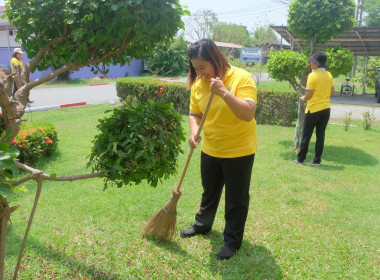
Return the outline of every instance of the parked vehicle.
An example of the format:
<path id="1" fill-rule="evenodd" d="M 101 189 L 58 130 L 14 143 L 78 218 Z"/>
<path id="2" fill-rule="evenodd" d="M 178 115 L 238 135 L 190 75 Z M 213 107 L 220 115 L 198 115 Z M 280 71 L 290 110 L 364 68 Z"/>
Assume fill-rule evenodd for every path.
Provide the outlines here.
<path id="1" fill-rule="evenodd" d="M 375 82 L 375 97 L 378 103 L 380 103 L 380 67 L 377 67 L 377 76 Z"/>

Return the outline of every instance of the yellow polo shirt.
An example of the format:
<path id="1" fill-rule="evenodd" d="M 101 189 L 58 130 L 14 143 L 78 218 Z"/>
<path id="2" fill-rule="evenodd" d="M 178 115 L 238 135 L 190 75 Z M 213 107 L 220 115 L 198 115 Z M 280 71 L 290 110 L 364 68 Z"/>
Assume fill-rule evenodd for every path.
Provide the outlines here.
<path id="1" fill-rule="evenodd" d="M 18 65 L 20 66 L 23 67 L 23 63 L 14 57 L 12 57 L 11 61 L 11 65 L 12 73 L 14 73 L 14 64 L 15 66 Z"/>
<path id="2" fill-rule="evenodd" d="M 232 158 L 250 155 L 255 153 L 257 149 L 256 120 L 254 119 L 248 122 L 238 119 L 224 101 L 221 97 L 214 95 L 204 126 L 204 135 L 201 148 L 203 152 L 213 157 L 226 158 Z M 250 74 L 246 70 L 230 66 L 222 80 L 226 89 L 239 98 L 252 102 L 257 103 L 257 92 L 255 83 Z M 191 89 L 190 114 L 198 115 L 202 115 L 206 107 L 210 94 L 210 83 L 202 79 L 198 79 L 193 85 Z"/>
<path id="3" fill-rule="evenodd" d="M 313 94 L 311 98 L 307 101 L 307 105 L 304 113 L 309 113 L 307 112 L 314 113 L 326 109 L 330 108 L 330 103 L 331 89 L 334 85 L 333 77 L 330 73 L 323 68 L 320 68 L 315 71 L 309 74 L 306 88 L 312 90 L 313 90 Z"/>

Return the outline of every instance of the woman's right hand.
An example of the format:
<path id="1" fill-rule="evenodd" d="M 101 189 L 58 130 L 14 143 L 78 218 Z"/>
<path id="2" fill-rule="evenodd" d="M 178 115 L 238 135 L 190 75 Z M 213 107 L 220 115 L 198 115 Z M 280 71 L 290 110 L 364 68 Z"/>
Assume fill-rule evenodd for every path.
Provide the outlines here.
<path id="1" fill-rule="evenodd" d="M 196 135 L 191 135 L 189 138 L 189 144 L 190 148 L 194 149 L 195 148 L 197 147 L 200 142 L 202 138 L 201 136 L 198 136 L 198 138 L 196 138 Z"/>

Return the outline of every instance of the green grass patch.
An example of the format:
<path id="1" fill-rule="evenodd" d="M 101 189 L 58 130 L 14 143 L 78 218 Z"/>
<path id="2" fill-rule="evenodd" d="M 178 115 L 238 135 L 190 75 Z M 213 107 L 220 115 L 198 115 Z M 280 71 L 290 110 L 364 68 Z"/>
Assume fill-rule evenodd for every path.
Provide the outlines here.
<path id="1" fill-rule="evenodd" d="M 379 189 L 380 145 L 380 127 L 376 127 L 371 131 L 364 131 L 362 127 L 352 127 L 345 133 L 343 126 L 328 125 L 322 167 L 296 166 L 292 161 L 296 156 L 290 146 L 294 136 L 294 127 L 285 127 L 258 125 L 258 150 L 253 169 L 250 212 L 247 221 L 243 246 L 235 257 L 225 262 L 216 261 L 215 255 L 223 244 L 224 204 L 222 200 L 211 234 L 182 240 L 177 233 L 175 241 L 161 242 L 141 237 L 141 230 L 147 220 L 169 200 L 172 190 L 178 182 L 179 174 L 164 181 L 155 189 L 142 184 L 109 189 L 103 192 L 103 180 L 99 179 L 70 182 L 45 182 L 33 225 L 27 242 L 19 279 L 126 279 L 367 279 L 379 279 L 380 253 L 380 193 Z M 71 175 L 88 173 L 86 166 L 98 120 L 111 105 L 96 105 L 33 113 L 33 121 L 46 121 L 55 124 L 60 140 L 57 153 L 51 161 L 39 165 L 47 173 L 60 175 Z M 28 192 L 20 194 L 12 200 L 11 205 L 22 204 L 12 215 L 12 225 L 8 230 L 5 270 L 5 279 L 9 279 L 14 268 L 36 189 L 35 183 L 27 182 Z M 178 203 L 178 229 L 182 229 L 192 224 L 195 214 L 198 209 L 202 192 L 199 167 L 201 150 L 196 148 L 182 187 L 183 194 Z M 182 170 L 189 149 L 186 140 L 183 144 L 186 153 L 180 155 L 178 172 Z M 188 117 L 183 117 L 183 126 L 189 136 Z M 307 162 L 312 159 L 314 147 L 313 137 Z"/>

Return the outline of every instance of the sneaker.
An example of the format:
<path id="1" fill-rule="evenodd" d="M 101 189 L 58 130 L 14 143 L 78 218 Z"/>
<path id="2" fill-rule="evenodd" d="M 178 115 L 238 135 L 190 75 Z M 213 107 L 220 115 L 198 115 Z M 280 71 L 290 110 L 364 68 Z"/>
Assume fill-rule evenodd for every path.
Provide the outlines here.
<path id="1" fill-rule="evenodd" d="M 304 165 L 304 163 L 303 162 L 299 162 L 297 158 L 296 160 L 295 158 L 294 163 L 300 165 Z"/>
<path id="2" fill-rule="evenodd" d="M 191 237 L 197 235 L 203 234 L 207 234 L 209 231 L 202 232 L 200 231 L 196 231 L 193 226 L 192 226 L 188 228 L 180 231 L 180 235 L 182 238 L 186 238 Z"/>
<path id="3" fill-rule="evenodd" d="M 311 159 L 310 164 L 311 165 L 315 167 L 319 167 L 321 164 L 320 163 L 316 163 L 313 159 L 312 161 Z"/>
<path id="4" fill-rule="evenodd" d="M 221 249 L 216 255 L 217 260 L 227 260 L 231 258 L 237 251 L 237 250 L 231 248 L 226 246 L 225 246 L 221 248 Z"/>

